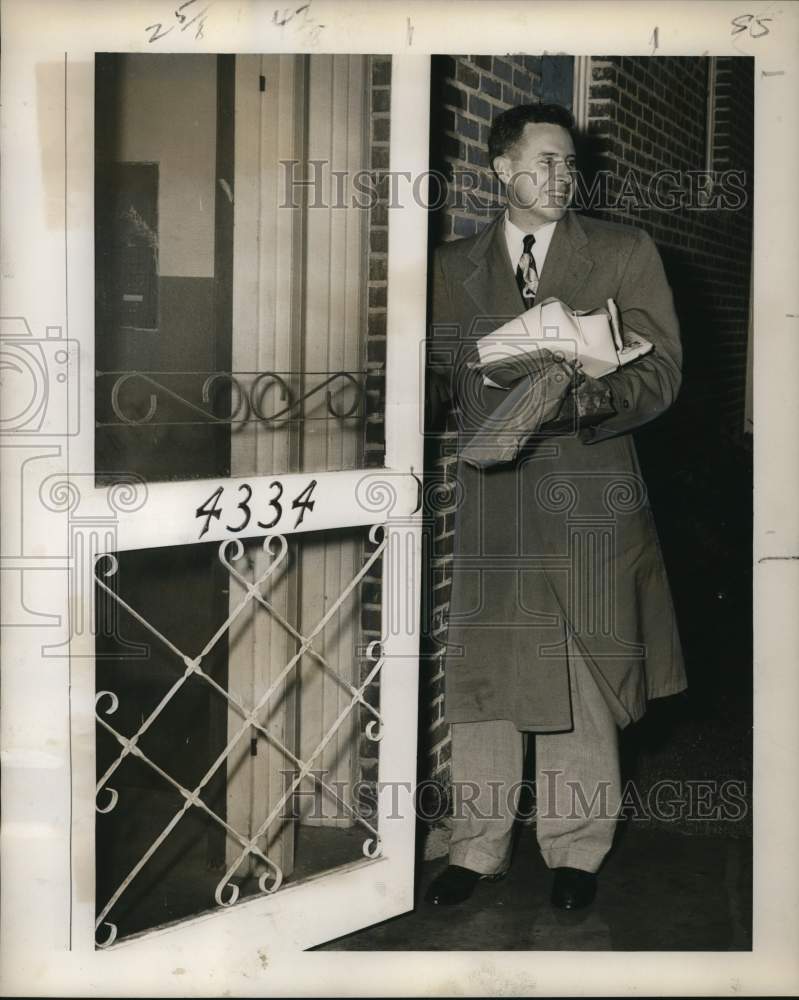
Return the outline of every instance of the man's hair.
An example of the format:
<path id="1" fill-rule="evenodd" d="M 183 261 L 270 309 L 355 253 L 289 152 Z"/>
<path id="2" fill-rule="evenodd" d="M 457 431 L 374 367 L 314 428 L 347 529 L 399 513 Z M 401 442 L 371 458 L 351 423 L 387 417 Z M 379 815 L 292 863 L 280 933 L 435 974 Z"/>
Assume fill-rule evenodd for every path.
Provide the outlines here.
<path id="1" fill-rule="evenodd" d="M 568 130 L 575 128 L 574 119 L 570 111 L 562 105 L 551 103 L 538 103 L 513 107 L 501 113 L 493 120 L 488 139 L 489 162 L 492 166 L 496 157 L 503 155 L 517 142 L 521 139 L 525 126 L 529 123 L 545 123 L 558 125 Z"/>

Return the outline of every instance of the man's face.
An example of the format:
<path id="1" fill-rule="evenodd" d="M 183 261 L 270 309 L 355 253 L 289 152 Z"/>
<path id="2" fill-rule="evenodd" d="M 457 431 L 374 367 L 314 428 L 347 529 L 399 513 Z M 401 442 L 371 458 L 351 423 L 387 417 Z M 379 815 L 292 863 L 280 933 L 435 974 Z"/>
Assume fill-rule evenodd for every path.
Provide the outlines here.
<path id="1" fill-rule="evenodd" d="M 528 220 L 542 225 L 563 218 L 574 193 L 576 162 L 574 145 L 569 131 L 561 126 L 547 123 L 528 123 L 517 143 L 494 161 L 495 170 L 506 185 L 510 206 L 525 214 Z"/>

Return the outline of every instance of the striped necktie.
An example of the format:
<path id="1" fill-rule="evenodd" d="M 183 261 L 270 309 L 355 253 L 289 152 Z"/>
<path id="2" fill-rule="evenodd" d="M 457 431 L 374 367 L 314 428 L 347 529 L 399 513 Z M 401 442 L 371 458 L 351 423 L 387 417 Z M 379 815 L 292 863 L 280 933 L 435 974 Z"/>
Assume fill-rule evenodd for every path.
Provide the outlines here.
<path id="1" fill-rule="evenodd" d="M 539 283 L 539 278 L 532 250 L 535 239 L 534 234 L 527 234 L 523 241 L 523 251 L 516 270 L 516 281 L 525 307 L 529 309 L 534 305 L 535 298 Z"/>

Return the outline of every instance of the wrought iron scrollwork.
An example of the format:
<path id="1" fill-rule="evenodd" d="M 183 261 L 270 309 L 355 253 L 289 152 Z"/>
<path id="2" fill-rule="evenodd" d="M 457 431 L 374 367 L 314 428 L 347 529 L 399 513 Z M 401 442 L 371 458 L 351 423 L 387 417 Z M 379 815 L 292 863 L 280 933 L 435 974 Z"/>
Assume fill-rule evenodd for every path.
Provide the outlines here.
<path id="1" fill-rule="evenodd" d="M 157 426 L 206 424 L 243 426 L 252 423 L 275 428 L 299 421 L 335 418 L 339 420 L 360 419 L 365 415 L 365 372 L 340 370 L 331 372 L 245 372 L 159 371 L 97 372 L 98 379 L 113 378 L 109 399 L 115 421 L 98 420 L 98 425 Z M 203 378 L 196 399 L 168 385 L 166 379 Z M 229 388 L 231 396 L 228 416 L 214 411 L 214 404 L 221 386 Z M 172 411 L 164 420 L 157 419 L 161 399 L 171 400 L 171 410 L 185 413 L 185 417 L 176 417 Z M 326 412 L 320 416 L 309 416 L 309 404 L 322 394 Z M 273 412 L 265 412 L 267 397 L 273 387 L 279 390 L 279 402 Z M 130 409 L 132 401 L 123 390 L 137 384 L 136 401 L 140 408 L 135 411 Z"/>

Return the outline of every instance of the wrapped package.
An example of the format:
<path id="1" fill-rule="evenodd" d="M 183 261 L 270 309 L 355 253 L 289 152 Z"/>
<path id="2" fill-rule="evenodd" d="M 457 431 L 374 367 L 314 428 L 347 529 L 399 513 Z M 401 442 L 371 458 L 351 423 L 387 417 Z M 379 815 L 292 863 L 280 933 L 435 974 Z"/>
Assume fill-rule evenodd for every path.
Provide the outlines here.
<path id="1" fill-rule="evenodd" d="M 615 302 L 608 298 L 606 306 L 589 311 L 573 310 L 556 298 L 549 297 L 477 341 L 480 363 L 486 383 L 506 387 L 496 380 L 493 370 L 498 364 L 501 371 L 506 361 L 547 350 L 559 360 L 578 362 L 585 373 L 594 378 L 600 378 L 645 354 L 653 347 L 651 343 L 633 332 L 622 329 Z"/>

